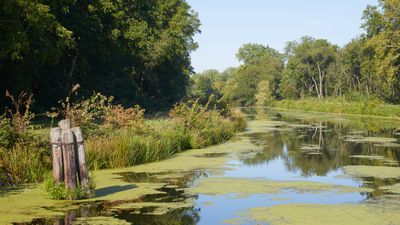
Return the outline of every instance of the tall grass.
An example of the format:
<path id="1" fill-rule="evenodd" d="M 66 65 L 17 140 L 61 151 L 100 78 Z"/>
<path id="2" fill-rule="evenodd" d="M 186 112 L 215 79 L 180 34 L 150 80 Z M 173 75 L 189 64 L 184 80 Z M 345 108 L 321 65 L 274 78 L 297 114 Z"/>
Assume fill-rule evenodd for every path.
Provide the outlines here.
<path id="1" fill-rule="evenodd" d="M 18 144 L 12 148 L 8 150 L 4 149 L 0 149 L 0 182 L 7 184 L 13 184 L 28 183 L 39 182 L 43 181 L 44 176 L 51 167 L 51 158 L 49 152 L 37 147 L 30 145 L 22 144 Z"/>
<path id="2" fill-rule="evenodd" d="M 363 99 L 358 99 L 354 100 L 343 97 L 331 97 L 320 100 L 317 98 L 305 98 L 296 100 L 284 99 L 286 100 L 276 101 L 273 106 L 274 107 L 292 109 L 309 111 L 324 112 L 345 114 L 364 115 L 378 116 L 389 117 L 400 117 L 400 106 L 396 105 L 388 104 L 380 100 L 367 98 Z"/>
<path id="3" fill-rule="evenodd" d="M 187 106 L 179 105 L 176 107 L 182 107 L 179 115 L 173 114 L 170 119 L 162 120 L 154 120 L 147 123 L 141 130 L 137 130 L 135 127 L 126 129 L 119 130 L 104 138 L 89 138 L 85 143 L 87 151 L 89 168 L 94 169 L 113 168 L 131 166 L 144 163 L 158 161 L 169 158 L 176 153 L 189 149 L 204 147 L 223 142 L 232 137 L 235 133 L 244 129 L 246 125 L 244 117 L 236 112 L 229 117 L 224 117 L 216 110 L 206 110 L 200 115 L 198 110 L 205 110 L 200 106 Z M 201 107 L 192 112 L 193 107 Z M 184 106 L 189 108 L 182 109 Z"/>

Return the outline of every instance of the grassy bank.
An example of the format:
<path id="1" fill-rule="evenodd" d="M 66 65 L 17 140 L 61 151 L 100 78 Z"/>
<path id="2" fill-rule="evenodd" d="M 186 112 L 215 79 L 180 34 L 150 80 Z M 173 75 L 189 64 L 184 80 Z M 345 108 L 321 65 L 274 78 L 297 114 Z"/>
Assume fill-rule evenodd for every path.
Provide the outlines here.
<path id="1" fill-rule="evenodd" d="M 69 112 L 74 124 L 83 128 L 86 138 L 85 144 L 88 164 L 91 170 L 96 169 L 115 168 L 129 166 L 166 159 L 177 153 L 185 150 L 205 147 L 226 141 L 239 131 L 243 130 L 246 126 L 245 118 L 237 111 L 219 111 L 193 102 L 191 103 L 182 103 L 175 106 L 165 118 L 148 120 L 143 118 L 144 110 L 137 108 L 124 109 L 120 106 L 107 106 L 105 110 L 97 107 L 95 111 L 101 114 L 101 118 L 90 114 L 81 108 L 77 107 L 74 112 Z M 3 116 L 0 135 L 0 186 L 37 182 L 41 182 L 52 168 L 49 140 L 49 128 L 37 130 L 26 129 L 22 132 L 15 132 L 14 121 Z M 75 115 L 91 115 L 92 118 L 84 118 Z M 99 106 L 95 101 L 94 105 Z M 92 108 L 82 104 L 87 108 Z"/>
<path id="2" fill-rule="evenodd" d="M 130 128 L 118 130 L 107 136 L 102 138 L 89 138 L 85 143 L 85 147 L 87 148 L 88 162 L 90 169 L 96 169 L 126 167 L 144 163 L 157 161 L 169 158 L 173 155 L 188 149 L 193 149 L 206 147 L 215 144 L 221 143 L 231 138 L 235 133 L 244 129 L 246 125 L 244 118 L 240 115 L 227 117 L 223 117 L 216 111 L 209 111 L 205 114 L 199 116 L 198 111 L 194 114 L 202 118 L 191 118 L 187 121 L 189 114 L 182 117 L 171 117 L 167 119 L 147 120 L 141 129 L 134 128 Z"/>
<path id="3" fill-rule="evenodd" d="M 338 98 L 327 98 L 320 100 L 317 98 L 306 98 L 295 100 L 291 100 L 287 99 L 279 101 L 273 103 L 272 107 L 290 109 L 309 111 L 319 112 L 338 113 L 343 114 L 366 115 L 372 116 L 393 117 L 400 117 L 400 105 L 395 105 L 384 103 L 383 101 L 375 99 L 367 99 L 351 100 L 344 97 Z"/>

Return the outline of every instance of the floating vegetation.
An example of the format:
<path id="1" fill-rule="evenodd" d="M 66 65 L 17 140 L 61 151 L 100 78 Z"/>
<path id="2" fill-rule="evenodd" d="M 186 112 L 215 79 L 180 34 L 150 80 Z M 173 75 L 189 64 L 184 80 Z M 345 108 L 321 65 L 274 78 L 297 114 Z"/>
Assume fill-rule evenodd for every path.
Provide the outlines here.
<path id="1" fill-rule="evenodd" d="M 381 161 L 384 166 L 390 166 L 394 167 L 399 165 L 399 162 L 394 160 L 389 159 L 383 156 L 377 155 L 351 155 L 350 158 L 354 158 L 363 159 L 374 160 Z"/>
<path id="2" fill-rule="evenodd" d="M 197 155 L 197 157 L 206 158 L 212 158 L 225 156 L 229 153 L 219 153 L 216 152 L 212 153 L 204 153 L 206 154 Z"/>
<path id="3" fill-rule="evenodd" d="M 87 224 L 94 225 L 100 225 L 104 224 L 115 225 L 127 225 L 131 224 L 126 221 L 122 220 L 112 217 L 98 216 L 100 217 L 83 217 L 75 219 L 72 223 L 74 225 L 89 225 Z"/>
<path id="4" fill-rule="evenodd" d="M 400 178 L 400 167 L 394 167 L 374 166 L 346 166 L 344 167 L 343 167 L 345 174 L 355 177 L 363 178 L 366 177 L 372 177 L 385 179 L 386 178 Z"/>
<path id="5" fill-rule="evenodd" d="M 385 158 L 385 157 L 377 155 L 352 155 L 348 157 L 355 158 L 367 159 L 374 160 L 384 160 Z"/>
<path id="6" fill-rule="evenodd" d="M 374 144 L 375 147 L 384 147 L 395 148 L 399 148 L 400 146 L 400 144 L 398 143 L 390 142 L 386 142 L 384 143 Z"/>
<path id="7" fill-rule="evenodd" d="M 300 146 L 301 153 L 307 154 L 310 155 L 323 155 L 323 153 L 321 151 L 322 149 L 320 145 L 307 144 Z"/>
<path id="8" fill-rule="evenodd" d="M 249 210 L 248 215 L 252 221 L 256 221 L 259 223 L 265 223 L 277 225 L 318 225 L 322 224 L 327 225 L 340 225 L 344 224 L 361 225 L 374 225 L 378 224 L 383 225 L 387 225 L 398 224 L 400 220 L 400 212 L 394 208 L 397 206 L 382 208 L 383 204 L 388 204 L 386 201 L 378 204 L 345 204 L 331 205 L 309 204 L 287 204 L 264 208 L 254 208 Z M 249 218 L 243 218 L 242 222 L 248 220 Z M 395 205 L 397 203 L 390 203 Z M 240 222 L 236 224 L 241 224 Z"/>
<path id="9" fill-rule="evenodd" d="M 235 194 L 240 197 L 256 194 L 275 194 L 287 190 L 298 192 L 335 192 L 340 193 L 363 192 L 369 192 L 373 190 L 366 188 L 361 188 L 337 185 L 316 182 L 302 181 L 276 181 L 261 179 L 230 178 L 225 177 L 217 178 L 207 178 L 203 179 L 195 186 L 189 190 L 192 194 L 197 194 L 220 195 Z"/>
<path id="10" fill-rule="evenodd" d="M 398 140 L 396 138 L 380 137 L 366 137 L 358 135 L 352 135 L 354 136 L 348 135 L 350 136 L 346 136 L 344 140 L 348 142 L 365 143 L 377 143 L 381 144 L 396 143 Z"/>
<path id="11" fill-rule="evenodd" d="M 320 145 L 316 145 L 310 144 L 308 145 L 302 145 L 300 149 L 304 151 L 311 151 L 320 150 L 322 149 Z"/>
<path id="12" fill-rule="evenodd" d="M 250 121 L 248 125 L 251 127 L 251 132 L 264 132 L 283 131 L 289 131 L 294 129 L 285 125 L 287 125 L 290 123 L 282 121 L 264 120 L 257 120 L 255 121 Z"/>
<path id="13" fill-rule="evenodd" d="M 390 186 L 385 186 L 379 188 L 386 191 L 389 193 L 395 194 L 399 194 L 400 196 L 400 183 L 395 184 Z"/>

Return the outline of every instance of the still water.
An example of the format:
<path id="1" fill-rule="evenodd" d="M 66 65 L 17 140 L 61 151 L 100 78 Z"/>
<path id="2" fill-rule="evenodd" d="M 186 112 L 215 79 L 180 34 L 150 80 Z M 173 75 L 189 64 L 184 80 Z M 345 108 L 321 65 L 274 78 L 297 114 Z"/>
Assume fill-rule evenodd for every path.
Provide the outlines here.
<path id="1" fill-rule="evenodd" d="M 126 182 L 134 184 L 139 182 L 158 183 L 165 183 L 159 194 L 146 195 L 138 199 L 126 199 L 119 201 L 101 201 L 85 203 L 77 209 L 71 210 L 65 216 L 56 218 L 38 218 L 27 224 L 117 224 L 156 225 L 160 224 L 173 225 L 187 225 L 238 224 L 275 224 L 271 221 L 257 221 L 248 216 L 248 210 L 254 208 L 296 204 L 321 204 L 325 205 L 362 204 L 386 196 L 398 199 L 398 191 L 391 191 L 387 188 L 400 183 L 398 174 L 400 155 L 400 132 L 396 128 L 398 121 L 361 117 L 336 116 L 327 114 L 296 113 L 288 111 L 264 110 L 246 110 L 249 120 L 249 127 L 247 131 L 238 135 L 232 142 L 242 139 L 249 140 L 253 147 L 245 151 L 229 153 L 213 153 L 201 154 L 201 148 L 197 160 L 210 160 L 221 157 L 226 157 L 225 167 L 218 171 L 205 168 L 180 172 L 179 179 L 170 179 L 168 173 L 142 173 L 126 172 L 117 174 Z M 358 168 L 395 168 L 395 175 L 380 174 L 376 175 L 353 170 Z M 165 207 L 161 213 L 158 205 L 167 204 L 175 205 L 183 202 L 191 202 L 183 207 Z M 142 207 L 117 207 L 124 204 L 134 206 L 142 203 L 153 203 Z M 106 218 L 117 219 L 104 222 Z M 400 208 L 400 202 L 394 206 Z M 311 186 L 318 186 L 314 190 Z"/>

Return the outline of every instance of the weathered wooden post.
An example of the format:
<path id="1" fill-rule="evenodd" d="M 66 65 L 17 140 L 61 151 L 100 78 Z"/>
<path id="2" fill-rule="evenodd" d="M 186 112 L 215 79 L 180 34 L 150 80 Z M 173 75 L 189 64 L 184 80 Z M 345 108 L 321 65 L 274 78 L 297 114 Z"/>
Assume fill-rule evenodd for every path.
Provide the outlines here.
<path id="1" fill-rule="evenodd" d="M 69 119 L 59 121 L 59 125 L 61 129 L 61 135 L 63 151 L 64 169 L 64 175 L 66 188 L 69 190 L 72 190 L 77 188 L 77 179 L 76 172 L 77 174 L 76 163 L 76 159 L 75 148 L 74 137 L 73 133 L 71 129 L 71 123 Z"/>
<path id="2" fill-rule="evenodd" d="M 53 169 L 54 178 L 57 184 L 65 181 L 65 187 L 69 190 L 73 190 L 81 186 L 87 196 L 91 196 L 88 168 L 87 166 L 82 132 L 79 127 L 71 128 L 71 121 L 67 119 L 59 121 L 59 128 L 51 128 L 50 137 L 52 145 Z M 68 196 L 71 200 L 75 196 Z"/>
<path id="3" fill-rule="evenodd" d="M 77 156 L 78 176 L 80 184 L 85 192 L 90 195 L 89 178 L 88 169 L 86 161 L 85 151 L 84 144 L 83 135 L 81 129 L 77 127 L 71 129 L 74 134 L 77 152 Z"/>
<path id="4" fill-rule="evenodd" d="M 63 158 L 61 134 L 61 128 L 52 128 L 50 132 L 50 136 L 52 147 L 53 170 L 53 172 L 54 178 L 56 182 L 58 184 L 59 184 L 64 181 L 64 171 Z"/>

